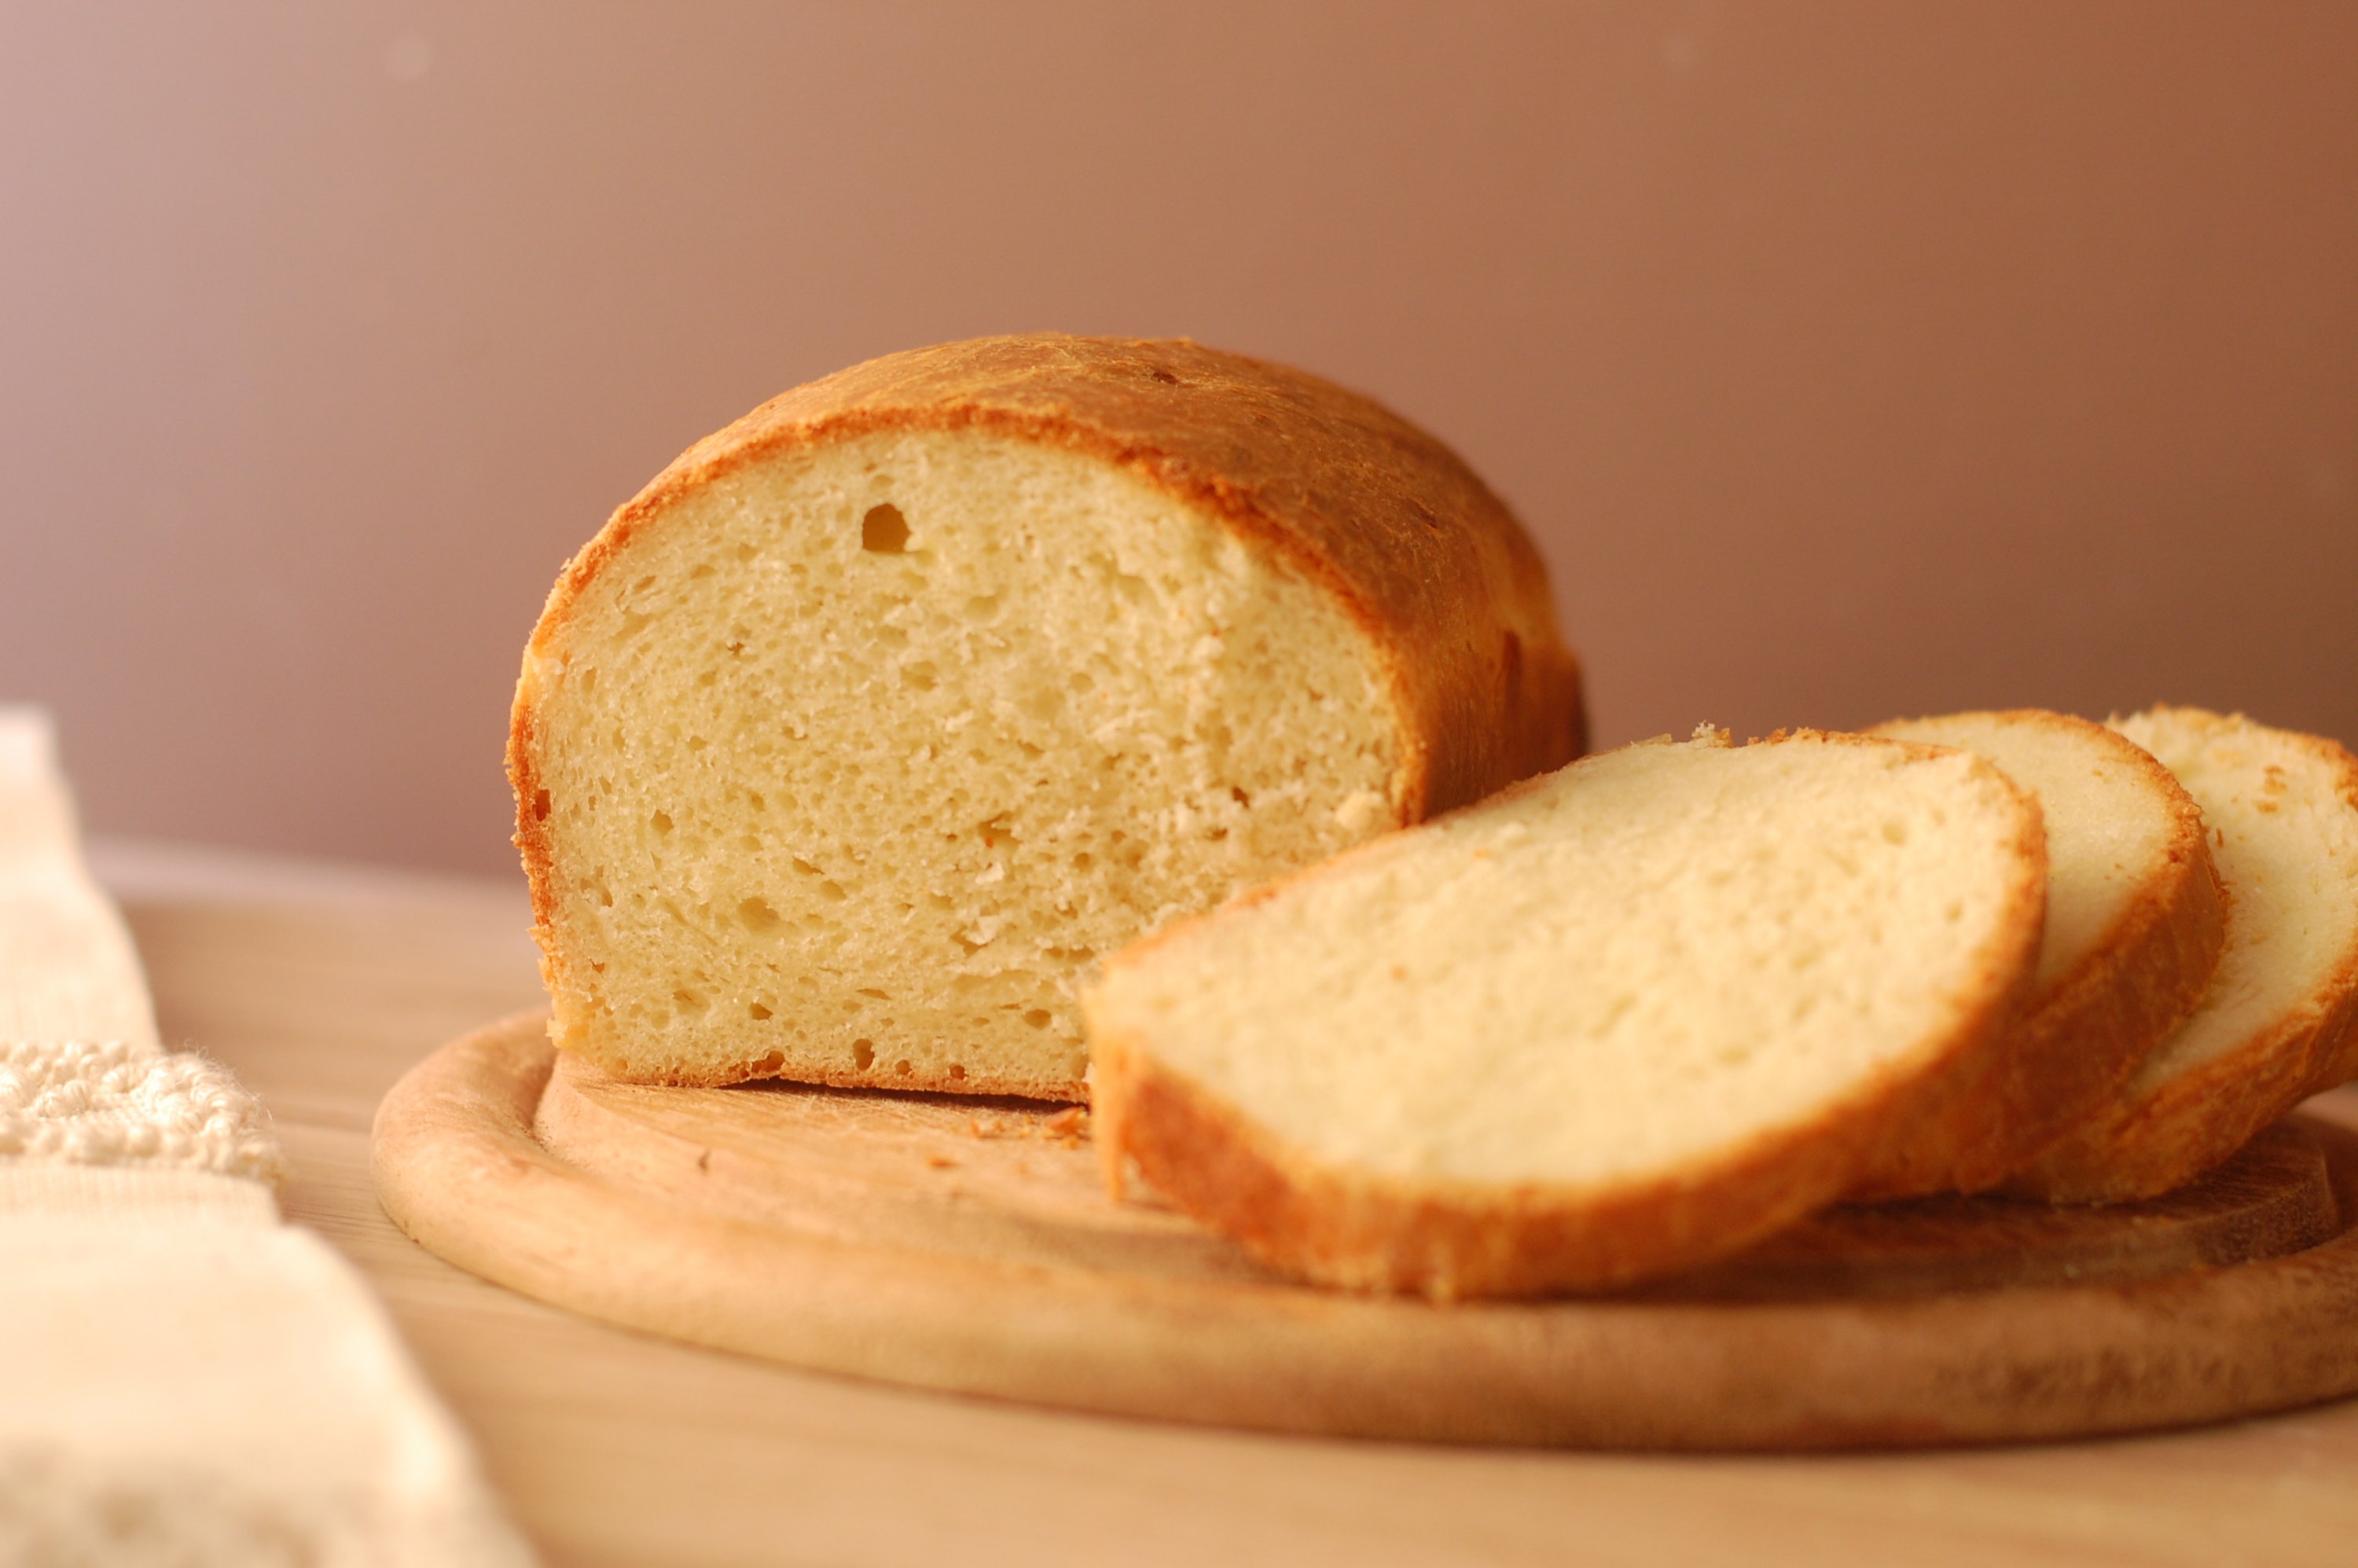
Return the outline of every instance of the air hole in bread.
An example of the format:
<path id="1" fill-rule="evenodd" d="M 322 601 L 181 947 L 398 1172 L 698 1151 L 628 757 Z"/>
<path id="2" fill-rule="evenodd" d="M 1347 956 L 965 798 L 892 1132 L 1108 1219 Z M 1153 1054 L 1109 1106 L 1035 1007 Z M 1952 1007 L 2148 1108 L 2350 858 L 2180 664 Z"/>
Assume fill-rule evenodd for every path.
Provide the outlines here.
<path id="1" fill-rule="evenodd" d="M 665 837 L 674 831 L 675 823 L 667 812 L 656 811 L 650 816 L 650 826 L 656 834 Z"/>
<path id="2" fill-rule="evenodd" d="M 755 1021 L 765 1021 L 773 1016 L 772 1008 L 756 1001 L 749 1006 L 749 1016 Z"/>
<path id="3" fill-rule="evenodd" d="M 1024 1023 L 1035 1029 L 1046 1029 L 1052 1022 L 1052 1014 L 1044 1009 L 1033 1009 L 1023 1012 L 1022 1017 Z"/>
<path id="4" fill-rule="evenodd" d="M 534 806 L 534 816 L 535 820 L 544 820 L 549 816 L 551 808 L 551 799 L 549 792 L 546 789 L 540 789 L 535 792 Z"/>
<path id="5" fill-rule="evenodd" d="M 871 1040 L 863 1038 L 855 1041 L 853 1046 L 855 1065 L 858 1069 L 865 1071 L 872 1065 L 874 1058 L 873 1044 Z"/>
<path id="6" fill-rule="evenodd" d="M 763 897 L 750 897 L 741 902 L 737 912 L 739 922 L 747 931 L 755 935 L 767 935 L 782 925 L 782 918 L 772 905 Z"/>
<path id="7" fill-rule="evenodd" d="M 910 535 L 908 524 L 900 511 L 889 503 L 869 508 L 862 520 L 862 549 L 870 553 L 887 554 L 905 554 Z"/>

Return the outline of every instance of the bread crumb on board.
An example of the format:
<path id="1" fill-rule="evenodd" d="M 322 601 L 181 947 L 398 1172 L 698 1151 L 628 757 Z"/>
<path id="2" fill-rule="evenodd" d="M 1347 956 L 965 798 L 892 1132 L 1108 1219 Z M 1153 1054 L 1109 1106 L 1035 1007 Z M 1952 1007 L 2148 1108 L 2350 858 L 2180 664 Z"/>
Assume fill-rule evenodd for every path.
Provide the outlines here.
<path id="1" fill-rule="evenodd" d="M 1076 1147 L 1089 1138 L 1089 1116 L 1087 1108 L 1073 1105 L 1044 1118 L 1019 1114 L 1011 1115 L 970 1116 L 968 1124 L 968 1136 L 982 1141 L 1020 1140 L 1053 1141 L 1067 1147 Z"/>

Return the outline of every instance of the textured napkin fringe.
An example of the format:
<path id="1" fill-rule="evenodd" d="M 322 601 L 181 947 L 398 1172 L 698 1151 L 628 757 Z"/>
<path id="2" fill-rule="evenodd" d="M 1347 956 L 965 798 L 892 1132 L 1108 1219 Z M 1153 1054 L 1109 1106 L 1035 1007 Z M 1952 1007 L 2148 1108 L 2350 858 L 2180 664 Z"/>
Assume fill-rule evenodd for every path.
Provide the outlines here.
<path id="1" fill-rule="evenodd" d="M 120 1042 L 0 1043 L 0 1155 L 29 1162 L 197 1170 L 277 1184 L 285 1175 L 285 1159 L 259 1101 L 238 1084 L 227 1069 L 198 1055 Z"/>
<path id="2" fill-rule="evenodd" d="M 312 1231 L 280 1224 L 271 1188 L 287 1166 L 263 1106 L 219 1063 L 161 1049 L 144 979 L 122 917 L 87 874 L 46 717 L 0 706 L 0 1564 L 93 1568 L 528 1568 L 532 1556 L 481 1481 L 463 1436 L 434 1399 L 358 1271 Z"/>

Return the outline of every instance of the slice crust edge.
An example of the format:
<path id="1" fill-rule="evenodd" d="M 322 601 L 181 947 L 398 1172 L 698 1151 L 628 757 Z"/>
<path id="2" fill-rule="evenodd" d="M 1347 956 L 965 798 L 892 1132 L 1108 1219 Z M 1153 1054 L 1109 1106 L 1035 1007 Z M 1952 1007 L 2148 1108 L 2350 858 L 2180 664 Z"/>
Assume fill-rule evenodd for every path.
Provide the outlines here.
<path id="1" fill-rule="evenodd" d="M 2176 1189 L 2231 1157 L 2256 1134 L 2308 1096 L 2343 1082 L 2358 1070 L 2358 928 L 2319 983 L 2240 1042 L 2142 1093 L 2124 1093 L 2104 1104 L 2003 1185 L 2007 1194 L 2061 1203 L 2108 1203 L 2140 1200 Z M 2332 778 L 2331 792 L 2343 807 L 2358 815 L 2358 755 L 2325 738 L 2257 725 L 2244 718 L 2165 704 L 2138 716 L 2220 729 L 2244 725 L 2313 756 Z M 2223 884 L 2231 921 L 2234 918 L 2235 889 L 2231 880 Z"/>
<path id="2" fill-rule="evenodd" d="M 1991 1190 L 2068 1136 L 2117 1092 L 2154 1047 L 2199 1004 L 2224 945 L 2227 902 L 2208 847 L 2200 808 L 2168 767 L 2124 735 L 2090 720 L 2039 709 L 2013 709 L 1891 721 L 1866 733 L 1947 744 L 1926 733 L 1952 720 L 2026 725 L 2059 732 L 2097 748 L 2166 801 L 2169 825 L 2163 858 L 2085 955 L 2041 996 L 2032 996 L 2007 1044 L 1969 1060 L 1916 1130 L 1849 1195 L 1857 1200 L 1882 1200 Z"/>

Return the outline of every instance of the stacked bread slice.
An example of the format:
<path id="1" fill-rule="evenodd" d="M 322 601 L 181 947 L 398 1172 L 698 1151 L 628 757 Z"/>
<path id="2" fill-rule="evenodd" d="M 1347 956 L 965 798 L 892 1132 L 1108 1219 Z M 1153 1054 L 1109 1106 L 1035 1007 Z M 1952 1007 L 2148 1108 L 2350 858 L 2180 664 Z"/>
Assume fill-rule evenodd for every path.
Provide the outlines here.
<path id="1" fill-rule="evenodd" d="M 2225 906 L 2198 805 L 2165 766 L 2123 734 L 2088 720 L 2041 710 L 2012 710 L 1899 721 L 1877 728 L 1876 734 L 1969 750 L 1992 762 L 2039 799 L 2050 853 L 2047 925 L 2029 1003 L 2005 1045 L 1976 1059 L 1975 1073 L 1852 1196 L 1872 1198 L 1985 1191 L 2017 1172 L 2107 1103 L 2160 1039 L 2192 1010 L 2209 984 L 2224 940 Z"/>
<path id="2" fill-rule="evenodd" d="M 1283 1270 L 1322 1283 L 1455 1296 L 1599 1288 L 1725 1254 L 1834 1198 L 1991 1188 L 2065 1202 L 2145 1197 L 2199 1176 L 2306 1095 L 2358 1072 L 2358 762 L 2334 744 L 2191 709 L 2160 709 L 2103 727 L 2041 712 L 1975 714 L 1894 724 L 1874 739 L 1801 733 L 1736 749 L 1714 738 L 1610 752 L 1289 879 L 1118 955 L 1083 1002 L 1096 1054 L 1099 1149 L 1116 1183 L 1131 1162 L 1165 1195 Z"/>
<path id="3" fill-rule="evenodd" d="M 1161 1191 L 1282 1268 L 1320 1282 L 1455 1297 L 1599 1287 L 1702 1260 L 1777 1229 L 1857 1185 L 2010 1030 L 2039 948 L 2047 865 L 2036 805 L 1994 767 L 1966 753 L 1895 741 L 1804 732 L 1736 749 L 1719 736 L 1623 748 L 1297 875 L 1118 955 L 1083 1001 L 1095 1054 L 1098 1141 L 1115 1177 L 1130 1158 Z"/>
<path id="4" fill-rule="evenodd" d="M 2301 1098 L 2358 1075 L 2358 758 L 2331 741 L 2196 709 L 2162 708 L 2115 721 L 2117 729 L 2167 763 L 2200 803 L 2231 905 L 2217 971 L 2190 1017 L 2140 1060 L 2121 1088 L 2007 1184 L 2011 1191 L 2063 1201 L 2120 1201 L 2169 1192 L 2224 1160 Z"/>

